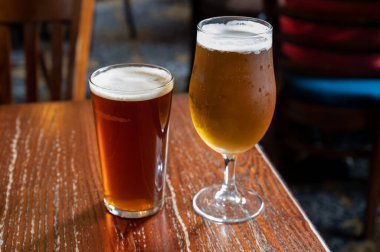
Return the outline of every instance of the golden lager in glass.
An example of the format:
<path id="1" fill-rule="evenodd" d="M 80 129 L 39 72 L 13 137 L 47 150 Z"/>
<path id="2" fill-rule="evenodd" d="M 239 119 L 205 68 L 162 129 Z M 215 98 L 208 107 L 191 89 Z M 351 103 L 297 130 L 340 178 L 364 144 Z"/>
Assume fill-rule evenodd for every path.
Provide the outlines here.
<path id="1" fill-rule="evenodd" d="M 251 149 L 263 136 L 269 127 L 274 112 L 276 96 L 276 89 L 273 66 L 272 51 L 272 28 L 270 24 L 262 20 L 243 17 L 216 17 L 201 21 L 198 25 L 196 50 L 189 91 L 189 101 L 191 116 L 196 130 L 205 143 L 224 156 L 226 165 L 225 184 L 221 187 L 213 187 L 209 189 L 203 189 L 194 199 L 194 207 L 196 212 L 209 219 L 220 222 L 240 222 L 256 216 L 261 210 L 263 206 L 261 199 L 254 193 L 244 193 L 244 189 L 236 190 L 231 171 L 236 155 Z"/>

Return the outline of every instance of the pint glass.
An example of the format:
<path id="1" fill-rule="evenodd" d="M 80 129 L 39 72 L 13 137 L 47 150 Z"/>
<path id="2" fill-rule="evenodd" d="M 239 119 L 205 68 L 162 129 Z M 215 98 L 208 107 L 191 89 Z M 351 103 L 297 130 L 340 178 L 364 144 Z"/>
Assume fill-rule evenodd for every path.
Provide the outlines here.
<path id="1" fill-rule="evenodd" d="M 127 218 L 138 218 L 148 216 L 157 212 L 163 205 L 169 129 L 169 121 L 173 87 L 173 78 L 169 71 L 157 66 L 142 64 L 121 64 L 102 68 L 94 72 L 90 78 L 90 87 L 96 127 L 99 152 L 103 179 L 104 195 L 104 203 L 109 212 L 115 215 Z"/>

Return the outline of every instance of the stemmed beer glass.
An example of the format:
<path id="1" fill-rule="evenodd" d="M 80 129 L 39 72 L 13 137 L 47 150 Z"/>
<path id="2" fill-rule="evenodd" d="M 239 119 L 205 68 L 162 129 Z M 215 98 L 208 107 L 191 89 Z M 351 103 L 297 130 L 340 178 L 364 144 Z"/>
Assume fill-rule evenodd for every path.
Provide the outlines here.
<path id="1" fill-rule="evenodd" d="M 263 137 L 269 126 L 275 109 L 276 91 L 272 54 L 272 25 L 262 20 L 253 18 L 231 16 L 233 17 L 215 17 L 201 21 L 197 27 L 197 41 L 193 68 L 191 76 L 189 95 L 190 110 L 193 123 L 198 133 L 205 143 L 223 156 L 225 165 L 223 185 L 216 185 L 205 188 L 196 194 L 193 200 L 194 210 L 200 215 L 210 220 L 225 223 L 235 223 L 245 221 L 255 217 L 262 211 L 264 204 L 262 200 L 255 191 L 244 188 L 237 189 L 235 183 L 235 163 L 237 155 L 251 149 Z"/>

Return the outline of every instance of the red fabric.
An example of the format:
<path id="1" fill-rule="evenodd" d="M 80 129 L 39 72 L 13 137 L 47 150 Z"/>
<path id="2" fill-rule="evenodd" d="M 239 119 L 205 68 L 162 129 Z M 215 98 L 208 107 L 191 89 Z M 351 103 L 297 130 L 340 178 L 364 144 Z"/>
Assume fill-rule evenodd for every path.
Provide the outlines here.
<path id="1" fill-rule="evenodd" d="M 372 18 L 376 20 L 380 20 L 380 2 L 371 2 L 351 1 L 347 1 L 339 0 L 341 1 L 325 0 L 282 0 L 280 2 L 283 7 L 286 7 L 291 9 L 303 11 L 316 14 L 330 14 L 350 17 L 359 17 Z"/>
<path id="2" fill-rule="evenodd" d="M 280 17 L 279 23 L 280 21 L 281 32 L 285 34 L 301 36 L 312 39 L 316 41 L 320 41 L 334 43 L 338 44 L 344 42 L 352 44 L 360 45 L 365 46 L 371 46 L 380 48 L 380 29 L 376 28 L 354 27 L 340 27 L 317 24 L 310 22 L 306 22 L 298 21 L 294 19 L 287 17 Z"/>
<path id="3" fill-rule="evenodd" d="M 369 68 L 376 69 L 380 69 L 380 53 L 376 54 L 346 54 L 331 52 L 315 49 L 305 48 L 307 47 L 296 46 L 286 43 L 282 43 L 282 51 L 284 55 L 297 62 L 311 66 L 316 65 L 349 67 Z"/>

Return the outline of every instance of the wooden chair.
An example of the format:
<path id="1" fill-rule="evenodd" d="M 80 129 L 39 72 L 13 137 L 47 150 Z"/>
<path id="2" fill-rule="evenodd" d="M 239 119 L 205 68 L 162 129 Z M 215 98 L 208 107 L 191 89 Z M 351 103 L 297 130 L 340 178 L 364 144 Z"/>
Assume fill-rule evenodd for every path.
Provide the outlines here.
<path id="1" fill-rule="evenodd" d="M 86 87 L 87 69 L 92 28 L 94 0 L 35 0 L 31 1 L 25 0 L 0 0 L 0 103 L 11 103 L 13 100 L 12 96 L 11 69 L 11 54 L 12 50 L 11 27 L 17 24 L 22 26 L 26 68 L 26 101 L 31 102 L 37 101 L 37 97 L 38 73 L 41 66 L 45 73 L 52 100 L 65 99 L 69 99 L 80 100 L 85 98 Z M 46 25 L 50 32 L 51 44 L 48 54 L 42 45 L 40 33 L 42 25 Z M 47 56 L 51 56 L 51 67 L 47 68 L 44 67 Z M 64 64 L 67 59 L 67 68 L 64 68 Z"/>
<path id="2" fill-rule="evenodd" d="M 278 118 L 279 122 L 277 143 L 282 142 L 281 153 L 285 155 L 305 154 L 320 157 L 366 157 L 369 161 L 369 178 L 364 233 L 367 238 L 374 238 L 380 183 L 380 64 L 375 62 L 380 62 L 380 2 L 353 0 L 349 1 L 335 0 L 326 1 L 320 0 L 311 1 L 303 0 L 284 0 L 280 6 L 276 0 L 265 0 L 265 9 L 269 20 L 274 26 L 275 65 L 277 66 L 277 80 L 280 86 L 278 97 Z M 344 136 L 350 140 L 358 132 L 364 132 L 368 136 L 366 144 L 347 144 L 339 147 L 336 142 L 328 143 L 321 141 L 305 141 L 305 137 L 300 137 L 299 127 L 295 131 L 293 125 L 299 125 L 315 130 L 328 141 L 335 135 Z"/>

